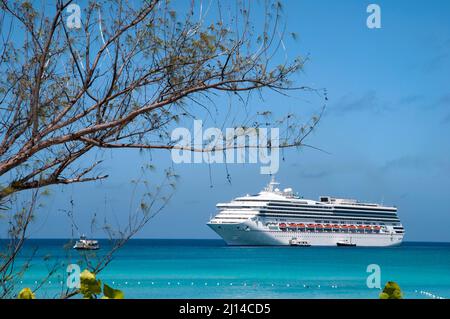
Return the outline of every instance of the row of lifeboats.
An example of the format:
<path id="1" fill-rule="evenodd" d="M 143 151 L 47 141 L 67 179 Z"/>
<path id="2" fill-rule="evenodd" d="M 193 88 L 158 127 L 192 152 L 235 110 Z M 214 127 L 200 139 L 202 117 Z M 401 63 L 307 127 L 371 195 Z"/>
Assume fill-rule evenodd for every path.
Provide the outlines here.
<path id="1" fill-rule="evenodd" d="M 378 226 L 362 225 L 347 225 L 325 224 L 313 224 L 293 223 L 279 223 L 278 226 L 281 230 L 292 229 L 314 229 L 319 230 L 317 229 L 326 230 L 353 230 L 374 231 L 379 232 L 382 227 L 377 225 Z"/>

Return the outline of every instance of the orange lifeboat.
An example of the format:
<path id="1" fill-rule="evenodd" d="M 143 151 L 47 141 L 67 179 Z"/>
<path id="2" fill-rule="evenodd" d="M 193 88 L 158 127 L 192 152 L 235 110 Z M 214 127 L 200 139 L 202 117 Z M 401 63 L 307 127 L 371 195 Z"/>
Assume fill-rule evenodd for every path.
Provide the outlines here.
<path id="1" fill-rule="evenodd" d="M 286 228 L 286 224 L 284 223 L 280 223 L 279 226 L 279 228 Z"/>
<path id="2" fill-rule="evenodd" d="M 305 226 L 305 224 L 301 223 L 295 225 L 299 228 L 304 228 Z"/>

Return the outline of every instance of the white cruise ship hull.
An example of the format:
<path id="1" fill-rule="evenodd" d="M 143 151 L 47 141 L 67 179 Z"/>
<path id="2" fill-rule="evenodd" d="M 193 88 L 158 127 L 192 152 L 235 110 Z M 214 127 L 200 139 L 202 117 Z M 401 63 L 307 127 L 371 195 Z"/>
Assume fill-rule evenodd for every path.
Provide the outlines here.
<path id="1" fill-rule="evenodd" d="M 312 246 L 337 246 L 338 242 L 349 242 L 359 247 L 383 247 L 399 245 L 402 241 L 404 234 L 368 233 L 323 232 L 307 231 L 293 231 L 271 230 L 260 224 L 249 220 L 242 223 L 208 223 L 208 226 L 214 230 L 229 245 L 254 246 L 269 246 L 290 245 L 292 238 L 301 241 L 306 241 Z"/>

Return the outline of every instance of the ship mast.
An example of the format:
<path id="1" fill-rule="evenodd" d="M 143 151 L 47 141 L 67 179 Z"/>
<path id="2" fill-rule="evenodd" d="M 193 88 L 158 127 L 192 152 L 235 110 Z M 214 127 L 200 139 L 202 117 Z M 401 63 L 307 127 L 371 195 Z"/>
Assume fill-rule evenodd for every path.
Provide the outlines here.
<path id="1" fill-rule="evenodd" d="M 277 186 L 281 183 L 276 182 L 275 180 L 275 176 L 272 176 L 271 180 L 265 189 L 268 192 L 274 192 L 276 186 Z"/>

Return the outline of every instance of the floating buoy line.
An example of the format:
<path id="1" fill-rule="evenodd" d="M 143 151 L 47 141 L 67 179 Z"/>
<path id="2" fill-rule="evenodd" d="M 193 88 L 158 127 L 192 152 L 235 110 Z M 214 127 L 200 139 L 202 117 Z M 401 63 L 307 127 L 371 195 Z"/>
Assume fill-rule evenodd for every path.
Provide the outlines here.
<path id="1" fill-rule="evenodd" d="M 246 286 L 265 288 L 293 288 L 316 289 L 329 288 L 334 289 L 343 288 L 343 286 L 339 286 L 334 283 L 327 285 L 320 284 L 294 283 L 279 282 L 275 283 L 253 283 L 245 281 L 240 282 L 232 281 L 234 282 L 200 281 L 191 281 L 187 282 L 179 281 L 138 281 L 134 282 L 126 281 L 111 281 L 112 285 L 119 287 L 122 286 L 131 286 L 135 285 L 140 286 L 157 286 L 157 288 L 161 288 L 163 286 L 197 286 L 216 287 L 225 286 L 248 287 Z M 433 299 L 446 299 L 446 298 L 435 293 L 425 290 L 414 290 L 414 293 Z M 47 280 L 44 285 L 56 286 L 54 285 L 62 286 L 66 284 L 65 281 L 59 280 Z M 43 283 L 34 279 L 34 285 L 39 285 Z M 27 281 L 21 280 L 20 285 L 27 285 Z"/>
<path id="2" fill-rule="evenodd" d="M 115 286 L 134 286 L 132 285 L 145 286 L 147 283 L 147 286 L 159 286 L 157 287 L 166 286 L 200 286 L 198 285 L 207 286 L 241 286 L 245 287 L 249 286 L 254 287 L 275 287 L 294 288 L 322 288 L 320 287 L 337 289 L 339 285 L 332 283 L 331 285 L 298 283 L 288 283 L 284 282 L 270 283 L 253 283 L 245 281 L 239 282 L 233 282 L 201 281 L 192 281 L 188 282 L 174 281 L 158 281 L 160 282 L 152 281 L 111 281 L 111 284 Z M 64 285 L 66 281 L 55 281 L 49 280 L 45 282 L 45 285 Z M 26 281 L 21 280 L 19 284 L 27 285 Z M 34 285 L 42 284 L 43 283 L 35 280 Z"/>
<path id="3" fill-rule="evenodd" d="M 418 291 L 419 290 L 415 290 L 415 292 L 430 298 L 435 299 L 447 299 L 443 297 L 435 294 L 431 292 L 422 290 Z"/>

